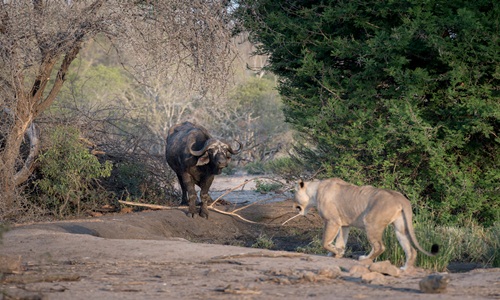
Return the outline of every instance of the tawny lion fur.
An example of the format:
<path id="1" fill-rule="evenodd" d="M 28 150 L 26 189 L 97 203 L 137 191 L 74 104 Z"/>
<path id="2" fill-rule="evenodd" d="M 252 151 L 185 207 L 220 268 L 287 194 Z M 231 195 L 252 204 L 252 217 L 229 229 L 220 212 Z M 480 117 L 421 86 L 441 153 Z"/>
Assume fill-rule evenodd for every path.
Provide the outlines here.
<path id="1" fill-rule="evenodd" d="M 360 260 L 368 259 L 373 260 L 386 250 L 382 240 L 384 229 L 390 224 L 394 225 L 397 238 L 405 253 L 406 261 L 402 269 L 407 269 L 413 267 L 417 256 L 417 251 L 413 248 L 412 244 L 423 253 L 429 256 L 434 256 L 438 250 L 438 245 L 433 245 L 430 253 L 422 249 L 416 238 L 412 221 L 412 211 L 410 201 L 398 192 L 385 189 L 380 189 L 370 186 L 358 186 L 350 184 L 338 178 L 314 181 L 309 182 L 299 181 L 295 193 L 294 206 L 302 215 L 306 215 L 310 208 L 315 207 L 324 222 L 324 229 L 322 243 L 323 247 L 337 257 L 342 257 L 345 251 L 345 246 L 349 233 L 350 227 L 357 227 L 365 230 L 372 249 L 368 255 L 359 257 Z"/>

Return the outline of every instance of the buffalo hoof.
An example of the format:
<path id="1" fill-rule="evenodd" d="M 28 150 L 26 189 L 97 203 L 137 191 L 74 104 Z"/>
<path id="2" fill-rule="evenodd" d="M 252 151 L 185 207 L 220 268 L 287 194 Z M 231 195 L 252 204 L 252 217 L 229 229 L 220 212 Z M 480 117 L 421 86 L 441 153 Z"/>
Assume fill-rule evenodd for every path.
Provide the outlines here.
<path id="1" fill-rule="evenodd" d="M 197 213 L 196 207 L 193 205 L 192 207 L 190 204 L 189 209 L 189 210 L 187 214 L 187 215 L 193 217 L 194 219 L 194 217 Z"/>
<path id="2" fill-rule="evenodd" d="M 203 206 L 200 210 L 199 214 L 200 216 L 205 218 L 208 219 L 208 210 L 205 206 L 205 209 Z"/>

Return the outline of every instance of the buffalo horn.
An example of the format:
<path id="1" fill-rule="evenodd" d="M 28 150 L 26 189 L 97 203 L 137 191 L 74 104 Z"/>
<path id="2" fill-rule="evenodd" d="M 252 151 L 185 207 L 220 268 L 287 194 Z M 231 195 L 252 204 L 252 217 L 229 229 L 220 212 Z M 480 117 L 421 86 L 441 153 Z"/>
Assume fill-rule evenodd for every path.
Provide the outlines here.
<path id="1" fill-rule="evenodd" d="M 209 146 L 209 145 L 213 143 L 215 141 L 212 139 L 208 139 L 205 143 L 203 147 L 199 150 L 193 150 L 192 148 L 195 143 L 195 142 L 192 143 L 189 148 L 190 153 L 194 156 L 202 156 L 205 152 Z"/>
<path id="2" fill-rule="evenodd" d="M 236 154 L 240 153 L 241 149 L 242 149 L 242 145 L 241 142 L 238 141 L 238 140 L 234 140 L 238 143 L 239 146 L 237 150 L 233 150 L 229 144 L 228 147 L 229 145 L 228 150 L 231 154 Z"/>

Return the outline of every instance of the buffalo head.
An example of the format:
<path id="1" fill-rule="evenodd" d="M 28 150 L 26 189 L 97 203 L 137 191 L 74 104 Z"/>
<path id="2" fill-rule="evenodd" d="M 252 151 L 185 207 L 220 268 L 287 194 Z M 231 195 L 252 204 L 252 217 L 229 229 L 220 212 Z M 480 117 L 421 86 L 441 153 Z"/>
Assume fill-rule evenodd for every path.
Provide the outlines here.
<path id="1" fill-rule="evenodd" d="M 193 147 L 195 143 L 191 143 L 189 150 L 191 154 L 197 158 L 197 166 L 201 166 L 209 164 L 216 170 L 216 174 L 220 174 L 223 168 L 227 167 L 230 160 L 232 154 L 238 154 L 242 148 L 242 144 L 238 141 L 235 141 L 239 144 L 238 149 L 234 150 L 232 148 L 229 144 L 214 138 L 209 138 L 205 143 L 202 148 L 198 150 L 194 150 Z"/>

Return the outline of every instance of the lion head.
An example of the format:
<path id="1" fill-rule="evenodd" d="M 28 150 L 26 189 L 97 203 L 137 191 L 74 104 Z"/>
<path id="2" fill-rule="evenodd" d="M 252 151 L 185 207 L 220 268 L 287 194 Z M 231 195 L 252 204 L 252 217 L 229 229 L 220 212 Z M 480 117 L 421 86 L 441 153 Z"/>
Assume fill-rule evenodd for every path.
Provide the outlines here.
<path id="1" fill-rule="evenodd" d="M 294 209 L 296 209 L 299 214 L 305 216 L 309 212 L 310 208 L 315 207 L 316 203 L 316 197 L 315 192 L 318 182 L 313 181 L 311 182 L 304 182 L 303 180 L 299 180 L 297 184 L 295 189 L 294 200 Z"/>

